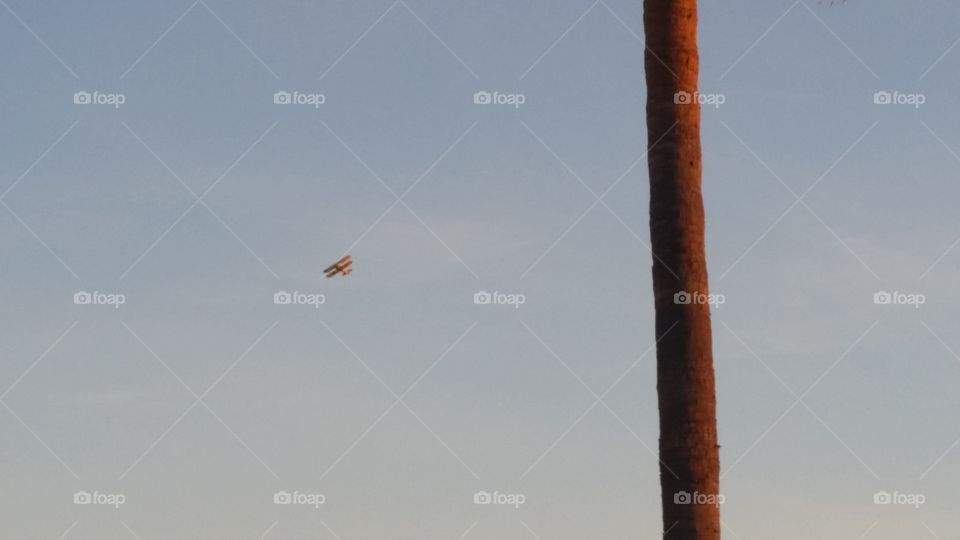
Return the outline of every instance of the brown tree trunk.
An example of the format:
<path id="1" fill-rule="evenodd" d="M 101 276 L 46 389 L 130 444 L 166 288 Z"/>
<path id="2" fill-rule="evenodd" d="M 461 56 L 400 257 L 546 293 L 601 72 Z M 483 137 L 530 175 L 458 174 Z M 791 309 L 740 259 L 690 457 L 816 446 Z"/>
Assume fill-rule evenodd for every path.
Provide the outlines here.
<path id="1" fill-rule="evenodd" d="M 660 424 L 660 469 L 663 525 L 666 539 L 691 540 L 720 539 L 719 494 L 719 454 L 717 442 L 715 387 L 709 305 L 701 301 L 709 294 L 704 241 L 704 214 L 701 187 L 700 109 L 696 99 L 699 63 L 697 44 L 697 0 L 644 0 L 645 66 L 647 93 L 648 162 L 650 187 L 650 221 L 657 338 L 657 377 Z M 676 303 L 675 294 L 683 292 L 697 295 L 691 303 Z"/>

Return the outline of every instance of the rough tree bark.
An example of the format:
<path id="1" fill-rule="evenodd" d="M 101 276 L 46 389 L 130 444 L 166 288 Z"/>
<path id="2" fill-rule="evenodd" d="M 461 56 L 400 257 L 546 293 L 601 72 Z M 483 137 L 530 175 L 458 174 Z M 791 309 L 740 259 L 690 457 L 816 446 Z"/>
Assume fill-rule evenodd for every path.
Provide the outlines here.
<path id="1" fill-rule="evenodd" d="M 656 319 L 657 351 L 657 379 L 660 425 L 660 468 L 663 526 L 666 540 L 716 540 L 720 539 L 719 494 L 719 449 L 717 441 L 715 386 L 709 304 L 700 301 L 709 293 L 705 255 L 704 214 L 701 187 L 700 109 L 697 99 L 699 62 L 697 44 L 697 0 L 644 0 L 645 68 L 647 91 L 648 166 L 650 186 L 650 222 Z M 699 295 L 690 303 L 676 303 L 675 295 L 682 292 Z"/>

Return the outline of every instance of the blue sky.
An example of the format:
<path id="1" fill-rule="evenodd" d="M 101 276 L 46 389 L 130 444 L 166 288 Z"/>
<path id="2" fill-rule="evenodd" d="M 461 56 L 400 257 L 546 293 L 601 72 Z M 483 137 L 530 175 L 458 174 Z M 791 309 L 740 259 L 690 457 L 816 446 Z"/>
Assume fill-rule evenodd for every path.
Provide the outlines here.
<path id="1" fill-rule="evenodd" d="M 357 538 L 657 538 L 660 533 L 653 319 L 647 222 L 642 23 L 639 1 L 346 2 L 252 1 L 34 3 L 4 0 L 0 12 L 0 152 L 2 347 L 0 373 L 0 523 L 16 538 Z M 955 123 L 960 8 L 947 2 L 754 2 L 738 5 L 700 2 L 701 92 L 724 103 L 703 108 L 704 185 L 712 291 L 726 300 L 713 311 L 720 423 L 724 534 L 729 538 L 960 538 L 956 513 L 960 431 L 941 419 L 957 408 L 960 370 L 956 275 L 960 262 L 956 209 L 960 133 Z M 347 250 L 356 260 L 352 276 L 324 281 L 320 270 Z M 473 504 L 479 491 L 524 495 L 523 506 Z M 277 91 L 324 95 L 322 106 L 274 104 Z M 325 295 L 320 306 L 274 304 L 278 291 Z M 522 306 L 474 304 L 479 291 L 524 295 Z M 522 106 L 474 104 L 478 91 L 525 96 Z M 324 495 L 321 506 L 273 504 L 277 492 Z M 123 294 L 123 306 L 75 304 L 75 293 Z M 874 504 L 877 492 L 924 496 L 920 507 Z M 73 504 L 79 492 L 125 497 L 121 507 Z M 875 293 L 923 294 L 922 305 L 875 304 Z M 124 97 L 121 106 L 74 103 L 77 91 Z M 916 102 L 920 105 L 874 103 L 877 91 Z"/>

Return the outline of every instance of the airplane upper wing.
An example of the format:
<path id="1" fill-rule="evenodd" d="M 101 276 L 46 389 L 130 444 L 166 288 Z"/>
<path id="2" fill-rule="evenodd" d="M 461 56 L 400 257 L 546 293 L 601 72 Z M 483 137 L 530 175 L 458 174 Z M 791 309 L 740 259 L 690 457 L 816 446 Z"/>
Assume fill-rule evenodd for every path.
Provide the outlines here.
<path id="1" fill-rule="evenodd" d="M 324 269 L 324 273 L 326 273 L 336 269 L 341 268 L 348 266 L 352 263 L 352 258 L 349 254 L 340 259 L 332 265 Z"/>
<path id="2" fill-rule="evenodd" d="M 338 274 L 348 275 L 352 270 L 350 267 L 352 263 L 352 258 L 350 255 L 346 255 L 335 263 L 323 270 L 327 278 L 333 277 Z"/>

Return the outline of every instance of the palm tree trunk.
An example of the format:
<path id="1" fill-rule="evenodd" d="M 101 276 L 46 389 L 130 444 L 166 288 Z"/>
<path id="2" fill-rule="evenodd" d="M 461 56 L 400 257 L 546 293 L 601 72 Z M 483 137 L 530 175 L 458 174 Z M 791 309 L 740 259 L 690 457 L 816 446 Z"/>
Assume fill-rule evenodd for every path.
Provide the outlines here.
<path id="1" fill-rule="evenodd" d="M 674 297 L 678 292 L 709 294 L 704 243 L 704 214 L 701 187 L 700 107 L 696 101 L 699 64 L 697 45 L 697 0 L 644 0 L 645 68 L 647 91 L 648 162 L 650 186 L 650 221 L 657 338 L 657 376 L 660 423 L 660 471 L 664 538 L 683 540 L 719 540 L 719 454 L 717 442 L 715 386 L 709 306 L 705 302 L 677 303 Z M 674 99 L 684 91 L 691 99 Z"/>

